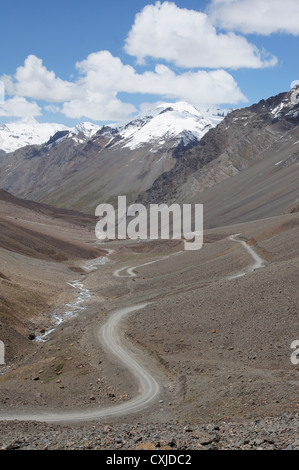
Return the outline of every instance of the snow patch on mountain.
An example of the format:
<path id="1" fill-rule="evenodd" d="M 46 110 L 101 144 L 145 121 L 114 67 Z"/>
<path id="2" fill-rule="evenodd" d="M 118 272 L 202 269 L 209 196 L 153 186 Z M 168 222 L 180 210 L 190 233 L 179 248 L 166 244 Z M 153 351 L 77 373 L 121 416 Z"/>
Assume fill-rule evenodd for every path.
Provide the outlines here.
<path id="1" fill-rule="evenodd" d="M 80 123 L 70 130 L 70 131 L 76 135 L 82 133 L 86 138 L 90 138 L 94 136 L 99 129 L 103 126 L 99 126 L 89 122 L 84 122 Z"/>
<path id="2" fill-rule="evenodd" d="M 147 109 L 145 113 L 141 114 L 135 119 L 119 130 L 120 136 L 122 137 L 121 146 L 127 148 L 136 149 L 146 144 L 164 145 L 168 141 L 172 141 L 177 144 L 181 142 L 186 146 L 195 140 L 200 140 L 207 131 L 211 129 L 214 125 L 211 120 L 207 118 L 198 110 L 195 107 L 184 102 L 176 103 L 161 103 L 151 109 Z"/>
<path id="3" fill-rule="evenodd" d="M 5 124 L 0 126 L 0 149 L 6 152 L 12 152 L 22 147 L 29 145 L 39 145 L 47 141 L 54 134 L 58 131 L 67 130 L 66 126 L 60 124 L 48 123 L 40 123 L 31 117 L 30 119 L 25 119 Z"/>
<path id="4" fill-rule="evenodd" d="M 73 129 L 61 124 L 51 123 L 40 123 L 33 118 L 31 118 L 0 125 L 0 149 L 8 153 L 28 145 L 42 145 L 58 132 L 64 131 L 68 131 L 70 136 L 77 142 L 80 143 L 92 137 L 101 127 L 88 122 L 84 122 L 76 125 Z M 63 137 L 66 138 L 67 134 Z"/>
<path id="5" fill-rule="evenodd" d="M 200 112 L 207 118 L 212 121 L 212 122 L 215 126 L 219 124 L 226 116 L 237 109 L 238 108 L 223 108 L 225 109 L 220 108 L 210 107 L 211 108 L 200 109 Z"/>
<path id="6" fill-rule="evenodd" d="M 132 120 L 121 127 L 116 125 L 110 126 L 101 126 L 88 122 L 82 122 L 71 128 L 61 124 L 49 123 L 40 123 L 33 118 L 0 125 L 0 150 L 9 153 L 28 145 L 44 145 L 51 146 L 56 145 L 66 139 L 71 139 L 77 144 L 84 144 L 87 140 L 92 139 L 99 130 L 111 134 L 111 142 L 115 139 L 115 144 L 133 150 L 149 144 L 155 150 L 169 142 L 171 146 L 180 145 L 186 147 L 200 140 L 206 132 L 220 123 L 231 110 L 212 108 L 200 110 L 185 102 L 169 103 L 162 102 L 152 105 L 144 105 L 141 113 Z"/>
<path id="7" fill-rule="evenodd" d="M 292 89 L 280 103 L 272 110 L 271 111 L 274 116 L 274 118 L 278 118 L 281 117 L 282 113 L 285 109 L 286 108 L 293 108 L 299 104 L 299 85 L 295 85 Z M 287 116 L 292 116 L 294 117 L 298 115 L 298 110 L 295 110 L 291 109 L 287 114 Z"/>

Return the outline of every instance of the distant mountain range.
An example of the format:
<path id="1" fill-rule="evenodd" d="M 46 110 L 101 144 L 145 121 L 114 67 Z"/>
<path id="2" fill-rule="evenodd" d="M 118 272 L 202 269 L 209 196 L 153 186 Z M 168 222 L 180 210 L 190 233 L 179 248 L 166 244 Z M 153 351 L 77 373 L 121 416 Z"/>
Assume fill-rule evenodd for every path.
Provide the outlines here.
<path id="1" fill-rule="evenodd" d="M 200 138 L 203 134 L 206 125 L 217 125 L 232 109 L 209 108 L 200 112 L 192 106 L 182 102 L 180 103 L 162 103 L 147 109 L 147 113 L 142 113 L 125 125 L 121 126 L 113 126 L 124 140 L 129 140 L 126 145 L 130 147 L 136 147 L 150 141 L 161 140 L 168 135 L 182 136 L 187 141 L 189 139 Z M 26 118 L 18 121 L 0 125 L 0 151 L 10 153 L 25 146 L 32 145 L 40 145 L 44 144 L 53 136 L 58 132 L 63 132 L 65 136 L 72 137 L 75 142 L 82 143 L 87 139 L 91 138 L 94 134 L 105 126 L 101 126 L 88 122 L 82 122 L 72 128 L 66 126 L 62 124 L 52 123 L 41 123 L 32 118 Z M 172 111 L 166 116 L 161 115 L 168 111 Z"/>
<path id="2" fill-rule="evenodd" d="M 217 127 L 212 129 L 191 149 L 186 151 L 169 172 L 164 172 L 145 193 L 140 194 L 138 202 L 145 204 L 162 202 L 167 203 L 203 203 L 205 207 L 205 227 L 213 227 L 217 224 L 227 224 L 274 216 L 290 210 L 295 211 L 299 206 L 299 86 L 295 86 L 291 91 L 280 94 L 246 108 L 236 110 L 229 114 Z"/>
<path id="3" fill-rule="evenodd" d="M 53 135 L 54 125 L 39 124 L 34 121 L 2 127 L 2 139 L 6 142 L 2 149 L 7 149 L 9 145 L 20 146 L 16 151 L 0 155 L 0 186 L 18 196 L 70 208 L 93 212 L 96 205 L 103 201 L 112 201 L 118 194 L 127 195 L 132 202 L 140 193 L 151 187 L 156 178 L 165 171 L 169 171 L 175 164 L 176 160 L 187 150 L 196 145 L 205 134 L 230 111 L 214 109 L 207 110 L 208 118 L 191 105 L 181 102 L 179 103 L 163 103 L 156 105 L 123 126 L 98 126 L 88 123 L 82 123 L 71 129 L 58 125 Z M 46 141 L 33 145 L 22 145 L 29 142 L 33 143 L 43 139 Z"/>
<path id="4" fill-rule="evenodd" d="M 6 153 L 13 152 L 18 149 L 30 145 L 40 145 L 46 142 L 57 132 L 68 132 L 73 135 L 74 139 L 84 138 L 84 139 L 92 137 L 100 127 L 88 122 L 81 123 L 73 128 L 69 128 L 61 124 L 49 123 L 39 123 L 33 118 L 25 119 L 15 122 L 0 125 L 0 149 Z"/>
<path id="5" fill-rule="evenodd" d="M 128 203 L 137 201 L 144 204 L 157 203 L 205 203 L 205 223 L 212 227 L 221 220 L 224 224 L 276 215 L 286 211 L 295 210 L 299 202 L 298 186 L 299 168 L 299 85 L 292 90 L 264 100 L 250 107 L 232 110 L 209 109 L 201 112 L 188 103 L 162 103 L 150 108 L 123 126 L 97 126 L 87 123 L 81 124 L 72 129 L 60 128 L 41 144 L 22 147 L 13 152 L 0 154 L 0 187 L 21 198 L 30 199 L 63 208 L 78 210 L 93 214 L 97 205 L 106 202 L 116 204 L 118 195 L 126 195 Z"/>

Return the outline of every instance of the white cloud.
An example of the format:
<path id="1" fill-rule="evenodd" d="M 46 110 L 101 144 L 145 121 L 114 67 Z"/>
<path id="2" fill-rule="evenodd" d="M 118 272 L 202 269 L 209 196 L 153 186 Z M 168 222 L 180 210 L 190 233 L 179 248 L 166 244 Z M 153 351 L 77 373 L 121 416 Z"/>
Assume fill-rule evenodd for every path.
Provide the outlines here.
<path id="1" fill-rule="evenodd" d="M 30 102 L 23 97 L 15 96 L 15 97 L 8 99 L 2 104 L 0 106 L 0 117 L 13 117 L 26 118 L 41 115 L 41 108 L 34 102 Z"/>
<path id="2" fill-rule="evenodd" d="M 274 56 L 258 50 L 256 46 L 248 42 L 246 38 L 230 32 L 226 34 L 218 33 L 207 14 L 197 11 L 179 8 L 172 2 L 156 2 L 156 5 L 147 5 L 141 12 L 136 15 L 134 24 L 126 39 L 125 50 L 128 54 L 137 58 L 141 64 L 147 56 L 156 59 L 163 59 L 180 67 L 189 68 L 229 68 L 233 69 L 242 68 L 259 68 L 276 65 L 277 60 Z M 226 4 L 231 4 L 229 0 Z"/>
<path id="3" fill-rule="evenodd" d="M 5 87 L 4 82 L 0 80 L 0 104 L 3 104 L 5 100 Z"/>
<path id="4" fill-rule="evenodd" d="M 254 33 L 262 35 L 269 35 L 276 32 L 285 33 L 295 35 L 299 35 L 299 0 L 211 0 L 211 3 L 207 11 L 215 25 L 219 26 L 227 30 L 241 32 L 245 34 Z"/>
<path id="5" fill-rule="evenodd" d="M 196 105 L 229 103 L 234 104 L 247 101 L 234 79 L 229 73 L 223 70 L 203 71 L 189 71 L 177 74 L 167 66 L 158 64 L 153 71 L 138 73 L 132 66 L 124 65 L 118 57 L 114 57 L 109 51 L 101 51 L 91 54 L 83 61 L 76 64 L 79 75 L 73 82 L 63 81 L 56 76 L 54 72 L 50 72 L 42 64 L 42 60 L 32 55 L 26 59 L 24 66 L 18 68 L 14 77 L 6 76 L 2 77 L 8 93 L 16 95 L 12 104 L 27 105 L 26 109 L 36 115 L 40 114 L 40 108 L 35 104 L 27 102 L 23 97 L 49 102 L 44 108 L 48 112 L 61 112 L 70 118 L 78 119 L 87 118 L 98 121 L 123 120 L 136 111 L 136 107 L 129 103 L 122 102 L 118 97 L 118 93 L 123 92 L 130 94 L 153 94 L 161 97 L 188 101 Z M 63 103 L 60 108 L 54 103 Z"/>
<path id="6" fill-rule="evenodd" d="M 129 94 L 154 94 L 169 99 L 176 99 L 188 101 L 194 104 L 238 103 L 247 101 L 232 76 L 224 70 L 189 72 L 177 75 L 169 68 L 163 65 L 156 65 L 155 70 L 138 74 L 134 68 L 123 64 L 119 58 L 113 56 L 107 51 L 101 51 L 90 55 L 83 62 L 77 63 L 77 67 L 81 74 L 77 84 L 81 89 L 82 98 L 69 101 L 63 105 L 63 113 L 69 117 L 78 119 L 83 116 L 95 120 L 124 120 L 128 116 L 136 111 L 133 105 L 121 102 L 117 97 L 118 92 L 125 92 Z"/>
<path id="7" fill-rule="evenodd" d="M 223 70 L 208 71 L 186 72 L 177 76 L 171 69 L 163 65 L 157 65 L 154 72 L 147 72 L 142 76 L 137 76 L 135 86 L 140 93 L 144 93 L 146 89 L 152 94 L 156 94 L 167 98 L 183 100 L 187 101 L 196 105 L 205 104 L 232 103 L 237 103 L 241 101 L 247 101 L 233 78 L 229 73 Z"/>
<path id="8" fill-rule="evenodd" d="M 58 106 L 52 104 L 50 105 L 44 106 L 44 108 L 47 112 L 52 113 L 57 113 L 61 112 L 61 108 Z"/>
<path id="9" fill-rule="evenodd" d="M 125 91 L 121 89 L 127 82 L 134 78 L 135 70 L 133 67 L 123 64 L 119 57 L 114 57 L 109 51 L 105 50 L 90 54 L 85 60 L 76 63 L 76 67 L 81 75 L 78 81 L 78 85 L 93 92 L 112 90 Z"/>
<path id="10" fill-rule="evenodd" d="M 23 66 L 18 67 L 13 78 L 5 75 L 1 78 L 5 84 L 7 93 L 11 95 L 25 96 L 37 100 L 44 100 L 50 102 L 63 102 L 77 96 L 77 91 L 75 86 L 73 83 L 57 78 L 54 72 L 47 69 L 43 64 L 41 59 L 33 55 L 29 55 L 26 59 Z"/>
<path id="11" fill-rule="evenodd" d="M 114 121 L 112 120 L 120 121 L 126 118 L 137 110 L 135 108 L 132 104 L 121 102 L 112 92 L 108 95 L 103 93 L 93 93 L 87 90 L 85 96 L 80 99 L 73 100 L 69 102 L 64 103 L 62 111 L 67 117 L 75 119 L 80 119 L 83 117 L 98 121 Z"/>
<path id="12" fill-rule="evenodd" d="M 110 96 L 110 101 L 114 101 L 118 92 L 149 94 L 153 94 L 164 97 L 190 101 L 195 104 L 204 103 L 212 104 L 227 103 L 236 103 L 247 100 L 240 90 L 232 76 L 227 72 L 223 70 L 207 71 L 189 71 L 178 75 L 165 65 L 158 64 L 153 71 L 147 71 L 139 75 L 134 68 L 130 66 L 122 64 L 120 59 L 111 55 L 109 51 L 101 51 L 90 55 L 83 62 L 77 63 L 77 67 L 82 75 L 78 82 L 81 87 L 93 94 L 104 95 L 106 98 Z"/>
<path id="13" fill-rule="evenodd" d="M 144 65 L 147 57 L 155 59 L 155 66 L 151 65 L 146 72 L 138 72 L 138 68 L 123 63 L 119 57 L 115 57 L 108 51 L 99 51 L 91 54 L 84 60 L 75 64 L 77 72 L 68 80 L 63 80 L 45 66 L 41 58 L 31 55 L 27 57 L 23 65 L 19 66 L 14 75 L 3 75 L 0 79 L 4 82 L 6 95 L 10 98 L 0 108 L 0 115 L 21 117 L 36 116 L 41 114 L 40 104 L 45 112 L 56 113 L 61 112 L 67 117 L 77 119 L 87 118 L 97 121 L 123 121 L 136 111 L 135 105 L 120 100 L 119 93 L 124 92 L 128 94 L 156 95 L 158 99 L 184 100 L 198 106 L 206 105 L 237 104 L 247 101 L 234 78 L 226 69 L 251 68 L 256 69 L 276 65 L 277 58 L 259 49 L 244 37 L 233 32 L 238 31 L 245 33 L 257 32 L 263 34 L 279 31 L 299 34 L 299 0 L 217 0 L 211 0 L 207 10 L 203 12 L 177 7 L 175 3 L 168 1 L 147 5 L 137 15 L 125 43 L 125 51 Z M 170 63 L 182 68 L 180 72 L 171 68 Z M 217 26 L 227 30 L 227 33 L 216 31 Z"/>

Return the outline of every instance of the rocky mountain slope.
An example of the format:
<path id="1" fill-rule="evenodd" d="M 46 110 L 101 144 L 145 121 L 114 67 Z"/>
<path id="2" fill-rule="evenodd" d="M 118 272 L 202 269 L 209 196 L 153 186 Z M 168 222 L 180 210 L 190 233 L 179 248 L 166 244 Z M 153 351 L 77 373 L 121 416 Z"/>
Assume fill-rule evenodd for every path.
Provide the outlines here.
<path id="1" fill-rule="evenodd" d="M 248 220 L 269 215 L 276 215 L 287 209 L 291 209 L 299 202 L 298 197 L 299 125 L 299 86 L 290 91 L 260 102 L 250 107 L 236 110 L 227 116 L 218 126 L 207 133 L 198 144 L 184 154 L 170 171 L 161 175 L 147 192 L 139 196 L 138 201 L 145 204 L 154 203 L 192 202 L 205 203 L 207 216 L 211 225 L 214 219 L 222 214 L 222 222 L 231 222 L 242 213 Z"/>
<path id="2" fill-rule="evenodd" d="M 8 360 L 33 348 L 32 343 L 28 338 L 31 333 L 35 333 L 35 325 L 50 321 L 44 316 L 50 314 L 56 301 L 61 302 L 67 290 L 69 297 L 75 289 L 68 285 L 66 281 L 71 281 L 75 275 L 73 271 L 73 262 L 104 256 L 107 252 L 94 245 L 94 232 L 95 218 L 88 215 L 56 208 L 30 201 L 18 199 L 5 191 L 0 190 L 0 257 L 1 261 L 0 270 L 0 327 L 1 339 L 5 340 L 7 356 Z"/>
<path id="3" fill-rule="evenodd" d="M 136 201 L 143 203 L 201 202 L 206 205 L 206 222 L 213 227 L 215 217 L 222 217 L 223 223 L 231 223 L 239 217 L 251 220 L 269 215 L 276 215 L 294 208 L 298 202 L 296 181 L 299 137 L 299 86 L 247 108 L 228 111 L 211 109 L 205 111 L 205 115 L 186 103 L 163 103 L 147 110 L 132 121 L 121 127 L 103 126 L 96 133 L 91 128 L 91 137 L 86 136 L 86 130 L 76 133 L 61 129 L 43 145 L 25 147 L 9 154 L 0 155 L 0 187 L 22 198 L 28 198 L 51 205 L 93 213 L 97 205 L 104 202 L 116 203 L 118 195 L 126 195 L 128 203 Z M 280 196 L 276 195 L 278 185 L 281 185 Z M 221 207 L 215 202 L 220 198 L 222 203 Z"/>
<path id="4" fill-rule="evenodd" d="M 181 246 L 158 241 L 140 243 L 125 240 L 103 245 L 115 251 L 104 269 L 89 270 L 82 258 L 101 255 L 94 238 L 94 218 L 17 198 L 0 190 L 1 259 L 0 278 L 0 319 L 1 337 L 5 341 L 9 369 L 0 379 L 0 412 L 28 409 L 93 409 L 126 401 L 137 393 L 130 375 L 100 347 L 95 334 L 111 313 L 117 309 L 149 302 L 142 314 L 136 311 L 119 334 L 133 344 L 129 347 L 157 377 L 161 385 L 161 397 L 154 407 L 139 414 L 126 417 L 126 427 L 116 422 L 103 427 L 96 443 L 86 423 L 67 438 L 66 428 L 56 425 L 37 425 L 33 445 L 40 443 L 36 432 L 42 433 L 41 446 L 57 447 L 57 434 L 63 436 L 59 447 L 140 448 L 297 448 L 298 390 L 297 368 L 292 365 L 290 344 L 295 338 L 298 298 L 298 184 L 299 168 L 298 89 L 228 115 L 220 125 L 203 136 L 199 144 L 178 150 L 178 135 L 167 138 L 168 152 L 163 143 L 157 152 L 152 152 L 153 142 L 131 148 L 134 143 L 130 135 L 125 139 L 117 129 L 103 127 L 88 142 L 79 143 L 61 130 L 43 146 L 22 148 L 7 157 L 19 155 L 20 161 L 11 161 L 9 183 L 24 193 L 28 184 L 33 194 L 38 192 L 62 205 L 67 203 L 89 208 L 102 197 L 113 199 L 116 193 L 129 187 L 131 198 L 148 175 L 152 178 L 160 155 L 171 153 L 174 165 L 141 200 L 148 202 L 204 202 L 206 226 L 217 227 L 206 231 L 204 249 L 193 252 L 181 251 Z M 73 299 L 78 300 L 78 281 L 91 295 L 80 315 L 56 329 L 55 334 L 44 343 L 29 341 L 28 335 L 47 329 L 50 315 L 58 306 L 65 312 Z M 17 425 L 4 423 L 5 435 L 2 445 L 10 448 L 27 446 L 29 423 Z M 256 269 L 252 257 L 231 235 L 242 233 L 238 240 L 246 243 L 264 260 L 261 269 Z M 148 174 L 145 166 L 150 154 L 152 159 Z M 130 267 L 135 273 L 133 278 L 125 277 Z M 90 442 L 82 442 L 82 431 Z M 145 120 L 141 132 L 149 121 Z"/>
<path id="5" fill-rule="evenodd" d="M 86 138 L 86 131 L 76 134 L 68 130 L 59 130 L 44 145 L 24 147 L 12 153 L 0 155 L 0 187 L 20 197 L 42 201 L 53 205 L 92 212 L 98 204 L 114 200 L 119 194 L 128 196 L 132 202 L 140 193 L 151 187 L 152 183 L 165 171 L 169 171 L 174 165 L 177 159 L 188 149 L 192 148 L 215 125 L 211 120 L 206 118 L 195 108 L 185 103 L 169 104 L 165 103 L 157 106 L 120 128 L 107 126 L 102 126 L 91 138 Z M 219 113 L 209 112 L 215 120 L 223 118 Z"/>
<path id="6" fill-rule="evenodd" d="M 0 248 L 31 257 L 46 260 L 65 261 L 73 259 L 87 259 L 96 257 L 103 253 L 99 249 L 92 247 L 87 247 L 79 241 L 73 240 L 69 240 L 68 236 L 64 236 L 62 231 L 53 230 L 53 226 L 71 227 L 75 230 L 85 227 L 93 232 L 96 221 L 95 217 L 73 211 L 55 208 L 32 201 L 24 200 L 17 198 L 6 191 L 0 190 L 0 229 L 1 235 L 0 244 Z"/>

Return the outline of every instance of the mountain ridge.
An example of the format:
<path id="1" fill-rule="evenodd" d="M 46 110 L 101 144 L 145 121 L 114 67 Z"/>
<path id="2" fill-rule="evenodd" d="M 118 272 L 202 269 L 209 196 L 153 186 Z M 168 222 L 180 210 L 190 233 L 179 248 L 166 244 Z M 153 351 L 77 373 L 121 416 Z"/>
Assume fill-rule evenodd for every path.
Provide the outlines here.
<path id="1" fill-rule="evenodd" d="M 202 192 L 250 167 L 265 157 L 266 152 L 272 149 L 273 153 L 278 153 L 285 143 L 289 140 L 295 144 L 298 139 L 295 131 L 299 123 L 299 87 L 297 86 L 289 92 L 282 93 L 246 108 L 236 110 L 229 114 L 217 127 L 210 130 L 196 146 L 186 152 L 182 158 L 177 161 L 173 169 L 161 175 L 146 192 L 138 197 L 137 202 L 147 204 L 162 201 L 166 203 L 182 202 L 192 198 L 193 202 Z"/>
<path id="2" fill-rule="evenodd" d="M 159 115 L 170 110 L 199 117 L 203 120 L 206 119 L 206 124 L 217 125 L 232 109 L 211 108 L 200 110 L 185 102 L 169 103 L 162 102 L 147 107 L 145 112 L 140 112 L 137 116 L 133 117 L 124 124 L 99 125 L 86 121 L 81 122 L 73 127 L 69 127 L 63 124 L 53 123 L 40 123 L 34 118 L 27 118 L 10 122 L 0 125 L 0 152 L 10 153 L 28 145 L 43 145 L 58 132 L 68 132 L 71 137 L 77 142 L 82 142 L 87 139 L 92 137 L 99 131 L 105 128 L 118 132 L 123 139 L 130 139 L 131 135 L 127 130 L 131 128 L 136 130 L 136 125 L 139 121 L 145 124 Z M 172 132 L 179 134 L 184 130 L 188 130 L 188 126 L 182 126 L 178 130 L 178 125 L 173 121 L 173 128 Z M 200 139 L 202 132 L 201 127 L 196 128 L 195 124 L 191 122 L 189 126 Z M 158 137 L 161 137 L 161 130 L 158 125 L 154 130 Z M 149 142 L 140 140 L 141 141 L 135 141 L 135 145 Z M 127 142 L 126 145 L 131 146 Z"/>
<path id="3" fill-rule="evenodd" d="M 269 98 L 246 108 L 233 110 L 225 116 L 217 126 L 206 120 L 197 109 L 183 103 L 157 105 L 154 111 L 144 110 L 144 114 L 121 127 L 103 126 L 90 138 L 77 142 L 65 131 L 58 131 L 45 145 L 26 147 L 11 154 L 0 155 L 0 186 L 21 198 L 31 199 L 58 207 L 93 213 L 98 204 L 106 203 L 117 204 L 118 195 L 127 196 L 127 204 L 137 202 L 146 205 L 153 203 L 175 203 L 201 202 L 214 187 L 221 184 L 232 199 L 227 202 L 227 207 L 233 207 L 235 198 L 241 197 L 232 191 L 236 177 L 248 170 L 248 178 L 255 173 L 249 169 L 265 161 L 261 166 L 266 178 L 275 170 L 275 184 L 279 185 L 279 173 L 284 174 L 283 192 L 291 175 L 283 170 L 292 165 L 293 172 L 297 172 L 297 144 L 299 140 L 299 85 L 292 90 Z M 203 134 L 200 139 L 183 128 L 181 123 L 189 119 L 192 112 L 195 117 L 192 126 L 199 126 Z M 283 211 L 296 206 L 295 190 L 292 181 L 290 197 L 284 198 Z M 152 125 L 156 132 L 152 142 L 148 126 Z M 167 125 L 162 129 L 155 120 L 164 119 Z M 171 126 L 172 118 L 177 118 L 175 127 Z M 269 182 L 269 191 L 275 191 L 275 187 Z M 271 205 L 271 214 L 276 214 L 275 209 Z M 259 203 L 266 199 L 264 193 Z M 262 179 L 256 174 L 256 182 Z M 211 213 L 216 213 L 212 207 Z"/>
<path id="4" fill-rule="evenodd" d="M 32 199 L 53 205 L 92 212 L 99 203 L 111 201 L 120 193 L 129 196 L 132 203 L 141 191 L 145 191 L 162 172 L 167 171 L 173 167 L 177 158 L 181 156 L 187 148 L 192 148 L 206 132 L 215 125 L 203 116 L 197 109 L 181 101 L 180 104 L 168 103 L 161 104 L 145 115 L 138 117 L 120 128 L 109 126 L 102 126 L 89 138 L 82 138 L 82 133 L 75 134 L 65 129 L 59 130 L 42 145 L 21 148 L 12 153 L 0 155 L 0 186 L 19 197 Z M 73 187 L 78 188 L 75 195 Z"/>
<path id="5" fill-rule="evenodd" d="M 25 119 L 0 125 L 0 150 L 6 153 L 10 153 L 26 146 L 35 145 L 41 145 L 45 143 L 58 132 L 65 132 L 73 134 L 73 139 L 79 139 L 80 137 L 89 138 L 101 127 L 88 122 L 84 122 L 77 124 L 73 129 L 62 124 L 52 123 L 40 123 L 33 118 Z"/>

